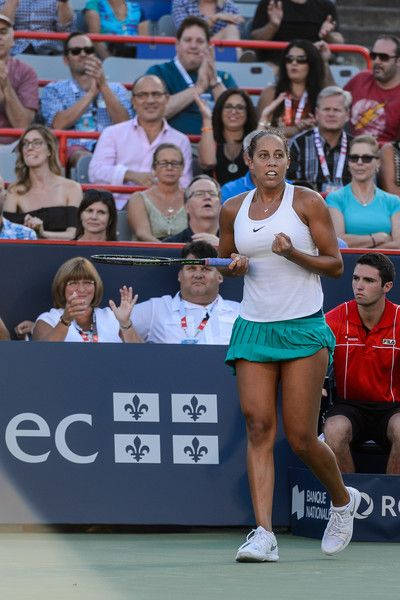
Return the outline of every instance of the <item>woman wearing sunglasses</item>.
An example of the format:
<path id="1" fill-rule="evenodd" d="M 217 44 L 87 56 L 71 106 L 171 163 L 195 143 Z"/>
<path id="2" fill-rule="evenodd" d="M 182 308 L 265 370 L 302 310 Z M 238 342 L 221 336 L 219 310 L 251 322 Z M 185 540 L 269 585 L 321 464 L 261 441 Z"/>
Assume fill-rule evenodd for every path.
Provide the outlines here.
<path id="1" fill-rule="evenodd" d="M 400 248 L 400 198 L 381 189 L 376 186 L 376 177 L 380 166 L 379 147 L 375 137 L 368 135 L 354 137 L 350 145 L 348 160 L 349 169 L 352 177 L 351 183 L 328 195 L 326 199 L 332 218 L 337 236 L 343 239 L 349 247 L 362 248 Z"/>
<path id="2" fill-rule="evenodd" d="M 201 166 L 208 174 L 213 175 L 221 186 L 228 182 L 243 176 L 247 173 L 248 169 L 244 162 L 242 152 L 242 143 L 245 136 L 256 128 L 257 122 L 256 111 L 248 94 L 242 89 L 232 88 L 223 92 L 217 100 L 212 112 L 206 102 L 199 97 L 195 100 L 199 107 L 203 120 L 201 137 L 198 147 L 199 161 Z"/>
<path id="3" fill-rule="evenodd" d="M 333 83 L 328 64 L 330 52 L 325 42 L 319 42 L 315 45 L 306 40 L 294 40 L 287 47 L 283 55 L 279 68 L 276 85 L 266 87 L 261 93 L 257 109 L 260 127 L 277 126 L 282 127 L 287 139 L 315 125 L 314 113 L 318 94 L 325 87 Z"/>

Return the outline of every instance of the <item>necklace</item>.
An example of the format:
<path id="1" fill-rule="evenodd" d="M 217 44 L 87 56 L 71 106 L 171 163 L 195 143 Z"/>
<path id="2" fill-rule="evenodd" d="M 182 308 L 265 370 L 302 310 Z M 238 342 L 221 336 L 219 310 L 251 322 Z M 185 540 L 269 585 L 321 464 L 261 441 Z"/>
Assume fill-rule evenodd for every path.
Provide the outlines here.
<path id="1" fill-rule="evenodd" d="M 280 192 L 278 196 L 273 199 L 270 203 L 269 207 L 265 208 L 263 208 L 264 213 L 268 213 L 274 205 L 277 200 L 281 200 L 283 196 L 285 190 L 285 186 L 281 192 Z M 257 196 L 256 200 L 258 200 L 258 192 L 257 190 L 256 196 Z"/>

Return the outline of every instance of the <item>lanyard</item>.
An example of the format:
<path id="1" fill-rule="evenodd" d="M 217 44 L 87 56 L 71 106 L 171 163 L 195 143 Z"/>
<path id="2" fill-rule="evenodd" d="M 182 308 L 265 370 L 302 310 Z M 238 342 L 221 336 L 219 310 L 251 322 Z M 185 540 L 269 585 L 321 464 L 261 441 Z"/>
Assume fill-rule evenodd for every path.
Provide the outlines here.
<path id="1" fill-rule="evenodd" d="M 314 135 L 314 140 L 317 151 L 320 164 L 322 172 L 324 176 L 327 180 L 331 179 L 325 155 L 318 128 L 316 126 L 313 131 Z M 335 177 L 335 181 L 341 181 L 343 173 L 346 158 L 347 150 L 347 135 L 343 130 L 341 138 L 341 143 L 339 159 L 337 165 Z"/>
<path id="2" fill-rule="evenodd" d="M 75 326 L 82 339 L 83 342 L 89 342 L 98 343 L 98 335 L 96 322 L 96 318 L 94 310 L 93 309 L 92 323 L 89 331 L 85 331 L 81 330 L 75 322 L 74 323 Z"/>
<path id="3" fill-rule="evenodd" d="M 292 119 L 292 99 L 290 95 L 286 93 L 284 101 L 284 115 L 283 119 L 286 126 L 289 126 L 293 124 Z M 307 91 L 304 91 L 301 97 L 297 107 L 294 120 L 294 124 L 298 125 L 300 121 L 307 101 L 308 95 Z"/>
<path id="4" fill-rule="evenodd" d="M 218 297 L 212 304 L 212 305 L 207 308 L 205 315 L 197 327 L 193 337 L 195 340 L 202 330 L 203 331 L 207 324 L 215 307 L 218 302 Z M 188 338 L 186 310 L 184 306 L 184 302 L 181 297 L 180 308 L 180 313 L 181 317 L 180 322 L 181 327 L 184 331 L 186 337 Z"/>
<path id="5" fill-rule="evenodd" d="M 176 67 L 189 87 L 193 87 L 194 86 L 194 82 L 193 81 L 186 70 L 183 66 L 178 57 L 177 56 L 174 58 L 174 62 Z"/>

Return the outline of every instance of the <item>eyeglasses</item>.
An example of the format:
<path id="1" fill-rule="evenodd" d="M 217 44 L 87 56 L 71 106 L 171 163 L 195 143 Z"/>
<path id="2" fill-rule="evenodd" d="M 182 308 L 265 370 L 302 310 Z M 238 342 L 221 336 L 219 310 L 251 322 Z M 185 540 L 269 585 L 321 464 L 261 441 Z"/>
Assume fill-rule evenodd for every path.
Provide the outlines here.
<path id="1" fill-rule="evenodd" d="M 22 143 L 22 145 L 24 149 L 29 149 L 27 148 L 31 147 L 36 149 L 40 147 L 44 144 L 44 141 L 41 139 L 36 139 L 30 140 L 24 139 Z"/>
<path id="2" fill-rule="evenodd" d="M 307 64 L 308 62 L 308 58 L 305 56 L 298 56 L 288 55 L 286 56 L 285 57 L 285 63 L 287 64 L 291 64 L 294 62 L 298 63 L 299 64 Z"/>
<path id="3" fill-rule="evenodd" d="M 66 287 L 67 287 L 72 290 L 76 290 L 80 287 L 86 290 L 90 289 L 90 288 L 96 284 L 93 280 L 71 280 L 66 283 Z"/>
<path id="4" fill-rule="evenodd" d="M 159 166 L 161 168 L 165 168 L 170 167 L 174 169 L 178 169 L 183 164 L 182 161 L 169 161 L 163 160 L 161 161 L 157 161 L 155 162 L 155 166 Z"/>
<path id="5" fill-rule="evenodd" d="M 91 55 L 95 53 L 95 48 L 92 46 L 86 46 L 84 47 L 77 47 L 67 48 L 67 53 L 77 56 L 83 51 L 86 55 Z"/>
<path id="6" fill-rule="evenodd" d="M 367 155 L 369 154 L 362 155 L 354 154 L 350 154 L 348 157 L 349 162 L 355 163 L 359 162 L 360 159 L 362 163 L 367 164 L 371 163 L 373 159 L 377 159 L 377 156 L 373 155 Z"/>
<path id="7" fill-rule="evenodd" d="M 370 57 L 373 62 L 377 59 L 378 59 L 382 62 L 387 62 L 391 59 L 393 58 L 395 59 L 399 57 L 396 55 L 390 55 L 386 53 L 382 53 L 371 51 L 370 52 Z"/>
<path id="8" fill-rule="evenodd" d="M 159 99 L 166 94 L 164 93 L 166 92 L 157 91 L 153 91 L 155 92 L 144 92 L 132 93 L 132 96 L 137 98 L 139 100 L 143 100 L 152 97 L 155 99 Z"/>
<path id="9" fill-rule="evenodd" d="M 223 109 L 227 111 L 233 111 L 235 110 L 239 112 L 245 112 L 247 108 L 246 105 L 242 104 L 237 104 L 235 105 L 228 103 L 224 105 Z"/>
<path id="10" fill-rule="evenodd" d="M 189 198 L 193 197 L 196 198 L 204 198 L 208 196 L 210 196 L 214 198 L 218 198 L 220 194 L 216 191 L 202 190 L 196 190 L 190 194 Z"/>

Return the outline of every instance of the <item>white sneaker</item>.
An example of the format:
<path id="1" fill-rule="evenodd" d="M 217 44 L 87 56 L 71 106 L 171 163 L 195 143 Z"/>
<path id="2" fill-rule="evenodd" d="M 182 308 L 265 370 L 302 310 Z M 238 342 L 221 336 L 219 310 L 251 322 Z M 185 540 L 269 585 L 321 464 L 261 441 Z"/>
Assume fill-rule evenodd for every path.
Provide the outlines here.
<path id="1" fill-rule="evenodd" d="M 246 541 L 239 548 L 236 555 L 236 561 L 241 562 L 262 562 L 267 561 L 274 562 L 279 560 L 277 541 L 274 534 L 266 530 L 261 525 L 258 528 L 251 531 L 248 535 Z"/>
<path id="2" fill-rule="evenodd" d="M 353 526 L 355 515 L 361 500 L 361 493 L 356 489 L 351 487 L 347 487 L 350 497 L 350 501 L 347 507 L 343 512 L 331 506 L 329 520 L 323 536 L 321 546 L 322 552 L 328 555 L 333 555 L 343 550 L 348 545 L 351 540 L 353 532 Z"/>

